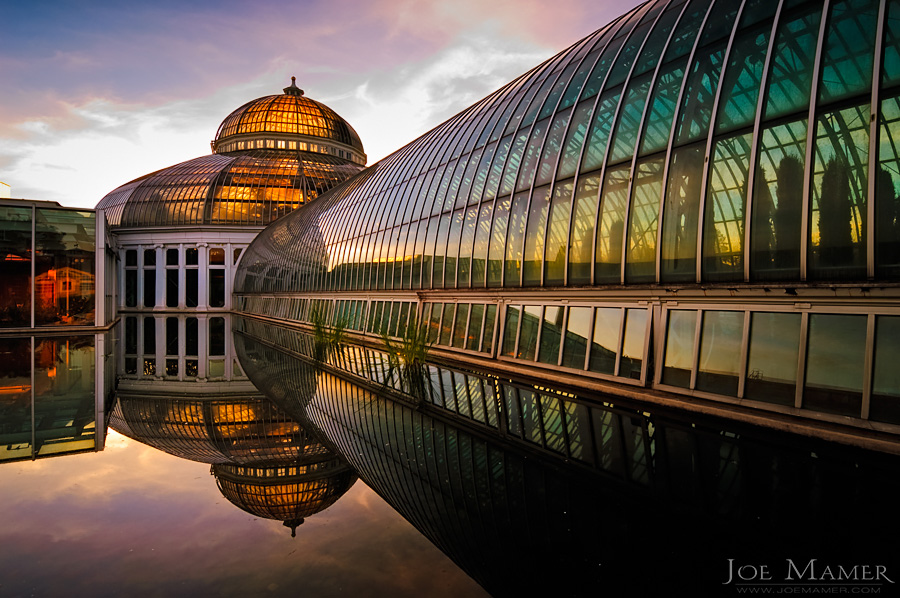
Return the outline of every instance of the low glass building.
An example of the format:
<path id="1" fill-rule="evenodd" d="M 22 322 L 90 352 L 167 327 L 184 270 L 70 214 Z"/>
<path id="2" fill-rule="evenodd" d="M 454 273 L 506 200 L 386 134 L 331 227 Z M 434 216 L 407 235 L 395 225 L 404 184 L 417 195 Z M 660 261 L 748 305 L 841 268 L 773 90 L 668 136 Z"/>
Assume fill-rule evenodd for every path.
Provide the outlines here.
<path id="1" fill-rule="evenodd" d="M 140 177 L 110 192 L 96 206 L 105 213 L 111 230 L 116 235 L 119 248 L 119 310 L 225 310 L 230 308 L 232 274 L 242 251 L 262 228 L 361 171 L 367 159 L 355 130 L 329 107 L 307 97 L 293 82 L 280 94 L 261 97 L 242 105 L 224 119 L 211 143 L 213 153 Z"/>
<path id="2" fill-rule="evenodd" d="M 246 314 L 301 322 L 321 319 L 367 334 L 402 334 L 409 321 L 429 324 L 440 355 L 579 384 L 601 384 L 626 395 L 633 386 L 654 387 L 660 397 L 692 396 L 729 405 L 731 412 L 781 414 L 900 432 L 900 376 L 894 366 L 900 356 L 900 63 L 900 2 L 893 0 L 651 0 L 568 48 L 320 198 L 268 227 L 249 248 L 235 276 L 236 308 Z"/>

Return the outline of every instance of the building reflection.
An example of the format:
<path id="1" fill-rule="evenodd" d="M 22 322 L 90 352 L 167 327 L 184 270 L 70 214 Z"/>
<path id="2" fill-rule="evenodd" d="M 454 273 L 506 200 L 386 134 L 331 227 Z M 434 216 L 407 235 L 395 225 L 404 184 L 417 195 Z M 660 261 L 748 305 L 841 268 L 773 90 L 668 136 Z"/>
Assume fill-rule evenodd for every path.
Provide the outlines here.
<path id="1" fill-rule="evenodd" d="M 109 342 L 108 334 L 37 336 L 16 336 L 0 337 L 0 462 L 36 458 L 103 449 L 105 440 L 105 408 L 113 381 L 113 368 L 104 373 L 104 348 Z"/>
<path id="2" fill-rule="evenodd" d="M 351 464 L 361 478 L 493 595 L 583 595 L 603 589 L 642 595 L 672 587 L 719 587 L 727 580 L 727 559 L 768 559 L 838 558 L 860 562 L 882 558 L 900 529 L 891 500 L 900 488 L 895 474 L 898 458 L 738 424 L 635 406 L 570 389 L 554 389 L 533 380 L 511 380 L 429 364 L 425 369 L 424 395 L 416 396 L 385 354 L 371 347 L 344 345 L 323 362 L 314 361 L 315 340 L 309 333 L 238 319 L 234 343 L 244 370 L 263 392 L 280 403 L 302 408 L 301 421 L 323 435 Z M 312 393 L 310 372 L 319 369 Z"/>
<path id="3" fill-rule="evenodd" d="M 205 346 L 220 344 L 222 349 L 201 367 L 201 371 L 213 372 L 208 363 L 221 362 L 217 375 L 207 378 L 185 375 L 185 367 L 135 371 L 126 367 L 119 379 L 116 404 L 110 417 L 110 427 L 127 437 L 177 457 L 210 464 L 220 492 L 235 506 L 258 517 L 281 521 L 294 532 L 304 519 L 329 507 L 351 487 L 357 478 L 351 467 L 297 422 L 296 418 L 261 394 L 245 376 L 233 357 L 229 321 L 227 329 L 223 322 L 220 339 L 201 336 L 195 341 Z M 173 353 L 168 358 L 184 364 L 184 345 L 176 342 L 173 350 L 167 349 L 165 335 L 154 335 L 154 346 L 141 344 L 150 355 Z M 169 321 L 183 322 L 185 318 L 160 315 L 143 317 L 152 324 L 144 329 L 165 329 Z M 128 363 L 128 340 L 119 362 Z M 200 331 L 211 330 L 209 326 L 201 326 Z M 228 319 L 228 314 L 213 319 Z"/>

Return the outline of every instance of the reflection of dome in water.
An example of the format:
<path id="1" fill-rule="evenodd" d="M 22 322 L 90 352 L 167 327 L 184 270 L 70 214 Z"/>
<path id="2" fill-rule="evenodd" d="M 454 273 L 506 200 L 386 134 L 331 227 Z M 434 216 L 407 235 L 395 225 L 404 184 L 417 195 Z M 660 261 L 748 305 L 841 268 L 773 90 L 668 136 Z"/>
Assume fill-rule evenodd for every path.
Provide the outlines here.
<path id="1" fill-rule="evenodd" d="M 305 518 L 320 512 L 332 505 L 353 485 L 357 477 L 351 468 L 339 458 L 334 457 L 324 460 L 302 459 L 293 463 L 276 463 L 252 465 L 215 464 L 211 470 L 223 495 L 238 508 L 258 517 L 283 521 L 285 526 L 291 528 L 294 537 L 296 528 Z"/>
<path id="2" fill-rule="evenodd" d="M 218 398 L 124 397 L 120 396 L 110 417 L 110 427 L 128 437 L 178 457 L 206 463 L 248 463 L 264 461 L 291 461 L 299 458 L 331 455 L 328 451 L 288 415 L 267 399 L 259 397 Z"/>
<path id="3" fill-rule="evenodd" d="M 98 203 L 97 208 L 104 209 L 110 226 L 115 229 L 157 226 L 235 225 L 264 226 L 353 176 L 364 167 L 366 158 L 360 139 L 351 126 L 327 106 L 305 97 L 292 81 L 283 94 L 261 97 L 238 108 L 223 121 L 212 144 L 214 154 L 187 161 L 138 178 L 110 192 Z"/>

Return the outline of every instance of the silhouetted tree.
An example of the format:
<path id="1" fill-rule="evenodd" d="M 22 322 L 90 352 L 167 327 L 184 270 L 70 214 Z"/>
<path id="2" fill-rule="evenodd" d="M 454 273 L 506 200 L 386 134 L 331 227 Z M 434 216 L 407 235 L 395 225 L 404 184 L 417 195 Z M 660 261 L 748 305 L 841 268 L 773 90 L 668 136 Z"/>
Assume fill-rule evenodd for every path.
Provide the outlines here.
<path id="1" fill-rule="evenodd" d="M 825 267 L 851 264 L 853 260 L 851 227 L 852 209 L 849 174 L 846 164 L 841 160 L 833 158 L 826 163 L 822 179 L 819 207 L 819 238 L 821 266 Z"/>
<path id="2" fill-rule="evenodd" d="M 800 159 L 794 156 L 788 155 L 783 158 L 776 170 L 776 187 L 777 204 L 774 216 L 774 227 L 776 252 L 775 261 L 778 268 L 796 268 L 799 264 L 799 257 L 804 170 Z"/>

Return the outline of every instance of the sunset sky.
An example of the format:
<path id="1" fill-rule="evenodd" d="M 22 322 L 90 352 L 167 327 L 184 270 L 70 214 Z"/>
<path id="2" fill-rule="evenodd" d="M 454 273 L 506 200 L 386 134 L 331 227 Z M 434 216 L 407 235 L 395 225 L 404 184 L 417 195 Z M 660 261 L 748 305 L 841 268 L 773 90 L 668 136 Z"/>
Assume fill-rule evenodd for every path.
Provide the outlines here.
<path id="1" fill-rule="evenodd" d="M 12 197 L 57 201 L 68 206 L 93 207 L 107 192 L 136 177 L 207 153 L 219 124 L 233 110 L 253 98 L 282 92 L 293 74 L 308 96 L 328 104 L 359 132 L 371 164 L 631 8 L 639 0 L 453 0 L 301 0 L 294 2 L 266 2 L 166 0 L 136 4 L 111 1 L 0 1 L 0 181 L 10 184 Z"/>

